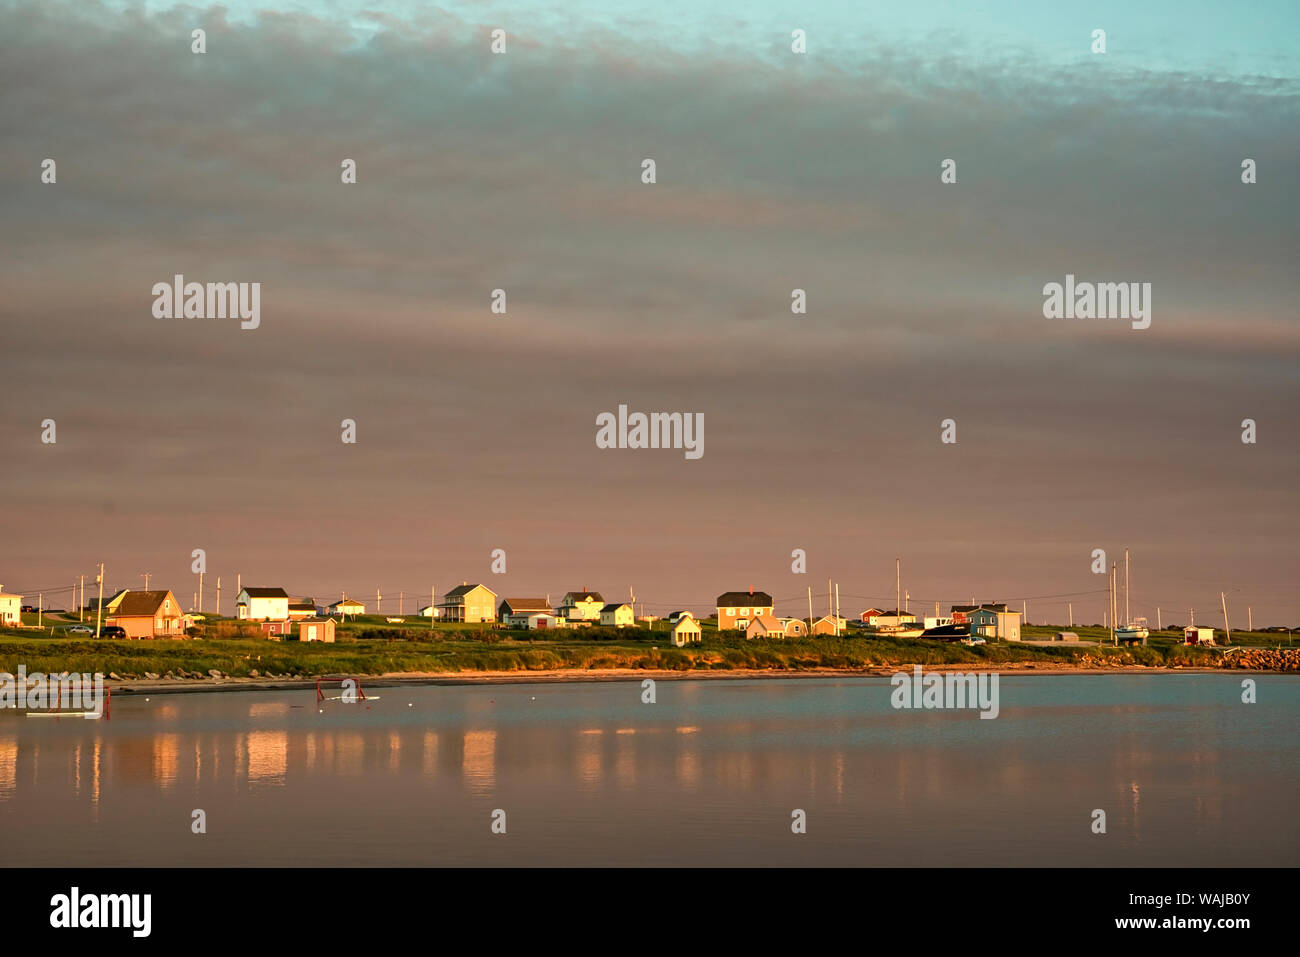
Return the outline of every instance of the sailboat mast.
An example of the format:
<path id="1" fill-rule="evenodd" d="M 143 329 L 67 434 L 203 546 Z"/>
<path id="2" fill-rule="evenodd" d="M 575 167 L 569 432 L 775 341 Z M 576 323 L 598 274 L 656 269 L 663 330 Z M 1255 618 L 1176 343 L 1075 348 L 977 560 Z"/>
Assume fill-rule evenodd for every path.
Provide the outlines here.
<path id="1" fill-rule="evenodd" d="M 1129 551 L 1127 547 L 1125 550 L 1125 593 L 1126 625 L 1131 625 L 1132 621 L 1129 602 L 1130 590 L 1129 567 Z"/>

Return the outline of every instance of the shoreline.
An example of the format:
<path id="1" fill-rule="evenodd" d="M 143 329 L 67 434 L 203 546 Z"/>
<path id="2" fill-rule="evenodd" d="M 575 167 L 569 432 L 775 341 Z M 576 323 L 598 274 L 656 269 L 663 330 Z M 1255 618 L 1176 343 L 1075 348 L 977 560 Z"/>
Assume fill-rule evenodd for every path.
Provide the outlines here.
<path id="1" fill-rule="evenodd" d="M 888 677 L 901 672 L 911 673 L 917 662 L 893 666 L 875 666 L 863 669 L 811 669 L 800 671 L 769 669 L 739 669 L 720 671 L 689 671 L 619 668 L 584 671 L 561 669 L 530 671 L 439 672 L 399 672 L 376 675 L 356 675 L 363 688 L 437 685 L 452 686 L 607 682 L 611 681 L 670 680 L 822 679 L 852 677 Z M 285 679 L 226 677 L 199 681 L 180 679 L 105 680 L 105 686 L 116 694 L 126 695 L 285 690 L 302 690 L 316 687 L 316 677 Z M 1114 667 L 1042 668 L 1030 664 L 996 669 L 979 669 L 986 673 L 997 673 L 1000 677 L 1089 675 L 1198 674 L 1222 674 L 1229 671 L 1245 673 L 1285 675 L 1291 672 L 1247 669 L 1130 666 Z M 927 673 L 965 672 L 970 670 L 965 664 L 921 665 Z"/>

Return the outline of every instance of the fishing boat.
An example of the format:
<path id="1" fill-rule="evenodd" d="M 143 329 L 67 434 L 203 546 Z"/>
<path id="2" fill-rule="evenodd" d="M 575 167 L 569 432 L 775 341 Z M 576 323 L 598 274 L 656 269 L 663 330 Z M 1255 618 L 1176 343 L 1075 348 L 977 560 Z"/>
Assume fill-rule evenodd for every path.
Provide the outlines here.
<path id="1" fill-rule="evenodd" d="M 1145 642 L 1149 635 L 1147 619 L 1139 617 L 1128 624 L 1115 629 L 1116 641 L 1122 643 L 1134 643 L 1140 641 Z"/>

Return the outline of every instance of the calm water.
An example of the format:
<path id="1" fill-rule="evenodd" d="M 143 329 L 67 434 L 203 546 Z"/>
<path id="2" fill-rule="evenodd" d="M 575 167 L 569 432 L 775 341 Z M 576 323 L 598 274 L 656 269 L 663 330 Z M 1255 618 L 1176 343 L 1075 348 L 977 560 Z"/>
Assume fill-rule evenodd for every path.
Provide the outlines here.
<path id="1" fill-rule="evenodd" d="M 1298 865 L 1300 680 L 1257 676 L 1259 704 L 1240 704 L 1240 675 L 1003 676 L 1000 717 L 981 721 L 974 712 L 895 711 L 887 678 L 659 681 L 656 705 L 642 704 L 639 682 L 370 688 L 380 699 L 354 706 L 328 701 L 320 713 L 314 690 L 117 697 L 110 722 L 0 715 L 0 861 L 7 865 L 603 864 L 780 865 Z M 1107 811 L 1108 834 L 1090 833 L 1092 809 Z M 208 834 L 191 834 L 191 810 L 206 810 Z M 790 833 L 794 808 L 807 811 L 807 834 Z M 506 811 L 507 834 L 490 831 L 493 809 Z"/>

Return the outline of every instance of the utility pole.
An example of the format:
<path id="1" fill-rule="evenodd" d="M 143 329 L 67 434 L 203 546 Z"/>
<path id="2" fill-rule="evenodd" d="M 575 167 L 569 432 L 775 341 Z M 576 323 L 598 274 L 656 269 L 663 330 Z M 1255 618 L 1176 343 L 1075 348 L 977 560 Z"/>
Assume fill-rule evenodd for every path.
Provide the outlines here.
<path id="1" fill-rule="evenodd" d="M 834 604 L 832 594 L 832 586 L 831 579 L 828 578 L 828 615 L 834 619 Z"/>
<path id="2" fill-rule="evenodd" d="M 151 576 L 150 573 L 143 573 L 143 576 L 145 584 L 145 589 L 146 593 L 149 589 L 149 581 Z"/>
<path id="3" fill-rule="evenodd" d="M 97 603 L 96 620 L 96 627 L 95 638 L 100 638 L 102 607 L 104 565 L 101 561 L 99 564 L 99 572 L 97 576 L 97 580 L 99 587 L 99 598 Z"/>
<path id="4" fill-rule="evenodd" d="M 1108 592 L 1109 605 L 1110 609 L 1109 618 L 1109 622 L 1110 636 L 1112 640 L 1112 644 L 1117 645 L 1117 640 L 1115 632 L 1115 609 L 1116 605 L 1115 592 L 1116 566 L 1112 563 Z"/>
<path id="5" fill-rule="evenodd" d="M 399 591 L 399 617 L 402 617 L 404 614 L 404 591 Z"/>
<path id="6" fill-rule="evenodd" d="M 1226 643 L 1230 644 L 1231 640 L 1230 633 L 1230 629 L 1227 610 L 1226 609 L 1226 594 L 1221 591 L 1221 601 L 1223 610 L 1225 625 L 1225 635 Z"/>
<path id="7" fill-rule="evenodd" d="M 1027 600 L 1022 600 L 1022 618 L 1023 622 L 1027 624 L 1028 620 L 1027 615 Z"/>
<path id="8" fill-rule="evenodd" d="M 904 611 L 910 614 L 910 591 L 904 591 Z"/>
<path id="9" fill-rule="evenodd" d="M 84 621 L 84 574 L 80 575 L 81 598 L 79 608 L 79 621 Z"/>
<path id="10" fill-rule="evenodd" d="M 197 596 L 197 610 L 200 614 L 202 611 L 203 583 L 204 572 L 199 572 L 199 584 Z"/>
<path id="11" fill-rule="evenodd" d="M 215 614 L 220 617 L 221 613 L 221 577 L 218 575 L 216 590 L 216 607 Z"/>
<path id="12" fill-rule="evenodd" d="M 811 591 L 811 587 L 808 585 L 808 599 L 809 615 L 808 622 L 809 632 L 811 633 L 814 621 L 813 616 L 813 605 Z"/>
<path id="13" fill-rule="evenodd" d="M 1248 632 L 1253 632 L 1253 609 L 1248 605 Z"/>
<path id="14" fill-rule="evenodd" d="M 38 592 L 38 628 L 41 628 L 43 624 L 43 594 Z"/>
<path id="15" fill-rule="evenodd" d="M 377 615 L 380 614 L 381 606 L 381 597 L 380 590 L 377 586 L 376 593 L 376 605 L 375 612 Z"/>
<path id="16" fill-rule="evenodd" d="M 1158 632 L 1163 630 L 1162 622 L 1161 609 L 1159 605 L 1157 608 Z"/>
<path id="17" fill-rule="evenodd" d="M 1131 624 L 1132 620 L 1130 610 L 1129 597 L 1130 599 L 1129 556 L 1129 550 L 1125 547 L 1125 598 L 1126 620 L 1126 625 Z"/>
<path id="18" fill-rule="evenodd" d="M 835 585 L 835 605 L 834 609 L 836 636 L 840 637 L 840 608 L 838 588 L 838 584 Z"/>
<path id="19" fill-rule="evenodd" d="M 1068 607 L 1069 627 L 1073 628 L 1072 611 L 1072 602 L 1068 603 Z"/>
<path id="20" fill-rule="evenodd" d="M 434 629 L 433 626 L 436 619 L 436 605 L 435 601 L 436 591 L 436 585 L 431 585 L 430 621 L 431 623 L 431 635 Z"/>
<path id="21" fill-rule="evenodd" d="M 896 603 L 895 612 L 896 624 L 901 625 L 901 619 L 899 619 L 901 608 L 901 558 L 896 558 Z"/>

